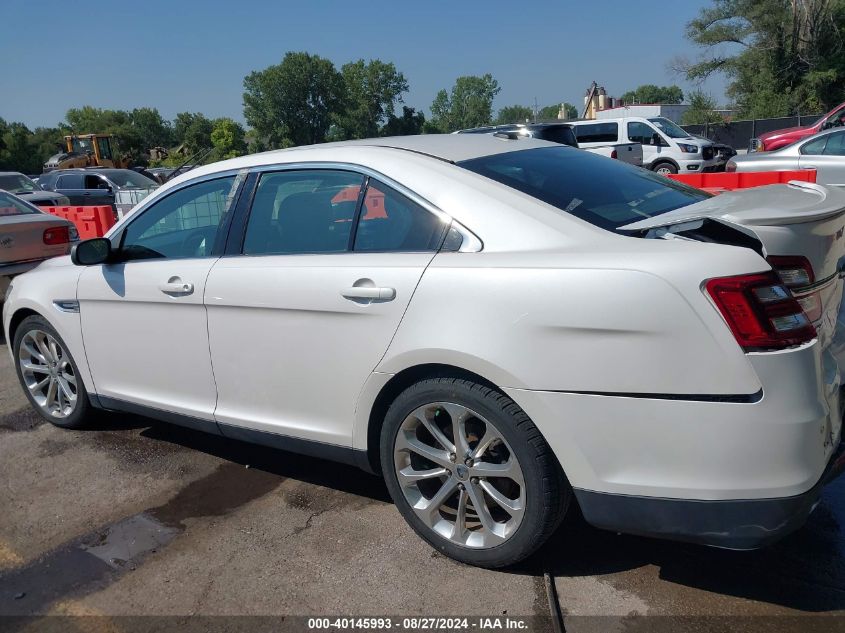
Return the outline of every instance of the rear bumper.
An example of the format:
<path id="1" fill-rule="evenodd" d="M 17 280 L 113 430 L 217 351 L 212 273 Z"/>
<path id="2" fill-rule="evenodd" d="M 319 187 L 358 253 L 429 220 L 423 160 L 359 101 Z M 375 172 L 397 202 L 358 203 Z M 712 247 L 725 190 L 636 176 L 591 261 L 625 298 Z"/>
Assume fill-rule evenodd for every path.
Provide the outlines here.
<path id="1" fill-rule="evenodd" d="M 6 277 L 10 278 L 28 271 L 34 268 L 43 262 L 46 258 L 40 258 L 38 259 L 16 262 L 5 264 L 0 264 L 0 277 Z"/>
<path id="2" fill-rule="evenodd" d="M 801 527 L 817 504 L 824 486 L 842 473 L 845 468 L 845 451 L 841 444 L 829 461 L 823 475 L 813 488 L 802 494 L 781 498 L 711 501 L 672 499 L 611 494 L 575 489 L 575 494 L 586 521 L 596 527 L 626 533 L 649 536 L 739 550 L 755 549 L 773 543 Z"/>

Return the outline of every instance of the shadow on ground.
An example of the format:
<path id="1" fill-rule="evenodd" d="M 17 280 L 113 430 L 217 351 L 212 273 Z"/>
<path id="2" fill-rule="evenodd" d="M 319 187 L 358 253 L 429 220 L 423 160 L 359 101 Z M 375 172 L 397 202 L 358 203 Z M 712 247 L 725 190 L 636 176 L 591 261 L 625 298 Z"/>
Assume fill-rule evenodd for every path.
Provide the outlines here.
<path id="1" fill-rule="evenodd" d="M 555 536 L 534 556 L 510 572 L 535 575 L 542 570 L 558 577 L 605 576 L 655 565 L 661 580 L 714 593 L 744 598 L 812 613 L 818 613 L 845 609 L 845 544 L 840 526 L 845 524 L 845 478 L 828 486 L 821 503 L 803 528 L 774 545 L 757 551 L 741 552 L 612 533 L 590 527 L 577 511 L 569 515 Z"/>

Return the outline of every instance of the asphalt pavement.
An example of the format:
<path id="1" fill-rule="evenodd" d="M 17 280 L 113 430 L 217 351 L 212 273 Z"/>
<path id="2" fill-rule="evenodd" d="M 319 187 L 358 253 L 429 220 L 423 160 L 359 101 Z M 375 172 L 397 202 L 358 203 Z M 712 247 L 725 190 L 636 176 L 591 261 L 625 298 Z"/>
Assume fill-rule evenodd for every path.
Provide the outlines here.
<path id="1" fill-rule="evenodd" d="M 544 630 L 654 630 L 659 623 L 680 631 L 731 623 L 731 628 L 826 630 L 844 618 L 807 618 L 845 613 L 845 479 L 832 483 L 806 526 L 777 545 L 758 552 L 733 552 L 614 534 L 589 527 L 574 513 L 544 550 L 517 568 L 497 571 L 477 569 L 444 558 L 416 536 L 394 508 L 380 479 L 347 466 L 254 446 L 127 415 L 107 415 L 85 430 L 65 431 L 42 421 L 30 408 L 18 384 L 6 344 L 0 344 L 0 616 L 97 615 L 97 622 L 128 616 L 227 616 L 392 615 L 531 616 L 534 628 Z"/>

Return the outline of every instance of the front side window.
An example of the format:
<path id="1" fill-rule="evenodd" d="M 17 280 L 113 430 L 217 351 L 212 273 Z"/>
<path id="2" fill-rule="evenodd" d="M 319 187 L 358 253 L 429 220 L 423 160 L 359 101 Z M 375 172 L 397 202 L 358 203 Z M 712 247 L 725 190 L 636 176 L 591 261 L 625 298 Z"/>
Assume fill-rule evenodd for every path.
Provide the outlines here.
<path id="1" fill-rule="evenodd" d="M 602 228 L 613 230 L 630 223 L 652 217 L 707 199 L 710 195 L 654 173 L 586 152 L 574 151 L 565 147 L 548 147 L 508 152 L 459 162 L 460 166 L 529 195 L 558 209 Z"/>
<path id="2" fill-rule="evenodd" d="M 447 225 L 435 215 L 411 200 L 406 196 L 379 182 L 371 179 L 367 189 L 355 237 L 354 250 L 360 252 L 377 252 L 381 251 L 402 252 L 423 252 L 436 250 L 439 246 Z"/>
<path id="3" fill-rule="evenodd" d="M 575 126 L 576 137 L 579 144 L 595 142 L 614 143 L 618 141 L 618 124 L 614 122 L 599 123 Z"/>
<path id="4" fill-rule="evenodd" d="M 627 131 L 629 142 L 638 143 L 645 145 L 651 145 L 654 139 L 655 131 L 652 127 L 645 123 L 641 122 L 629 122 L 627 125 Z"/>
<path id="5" fill-rule="evenodd" d="M 244 238 L 243 253 L 249 255 L 335 253 L 347 251 L 358 200 L 364 180 L 362 175 L 351 172 L 313 169 L 266 173 L 262 175 L 253 200 Z"/>
<path id="6" fill-rule="evenodd" d="M 128 226 L 125 230 L 120 249 L 123 259 L 174 258 L 209 257 L 226 214 L 231 210 L 238 183 L 235 175 L 188 186 L 162 198 L 143 210 Z"/>

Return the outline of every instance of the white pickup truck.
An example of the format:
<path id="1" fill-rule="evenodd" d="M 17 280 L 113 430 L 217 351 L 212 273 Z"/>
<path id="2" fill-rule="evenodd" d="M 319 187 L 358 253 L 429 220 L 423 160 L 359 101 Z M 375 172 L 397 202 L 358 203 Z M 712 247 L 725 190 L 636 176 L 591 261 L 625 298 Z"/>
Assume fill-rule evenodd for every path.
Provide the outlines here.
<path id="1" fill-rule="evenodd" d="M 643 167 L 643 152 L 642 145 L 636 142 L 592 143 L 586 148 L 578 143 L 571 124 L 563 123 L 536 123 L 534 124 L 516 124 L 489 126 L 460 130 L 453 133 L 496 134 L 513 134 L 523 137 L 532 137 L 568 145 L 625 162 L 639 167 Z"/>

